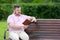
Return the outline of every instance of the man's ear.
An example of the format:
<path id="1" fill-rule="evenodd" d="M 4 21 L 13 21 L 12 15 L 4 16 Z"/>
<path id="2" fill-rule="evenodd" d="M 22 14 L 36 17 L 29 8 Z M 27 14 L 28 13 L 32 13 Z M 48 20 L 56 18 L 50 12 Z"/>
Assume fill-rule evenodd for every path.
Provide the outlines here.
<path id="1" fill-rule="evenodd" d="M 13 12 L 14 13 L 16 13 L 14 9 Z"/>
<path id="2" fill-rule="evenodd" d="M 15 12 L 15 9 L 13 9 L 13 12 Z"/>

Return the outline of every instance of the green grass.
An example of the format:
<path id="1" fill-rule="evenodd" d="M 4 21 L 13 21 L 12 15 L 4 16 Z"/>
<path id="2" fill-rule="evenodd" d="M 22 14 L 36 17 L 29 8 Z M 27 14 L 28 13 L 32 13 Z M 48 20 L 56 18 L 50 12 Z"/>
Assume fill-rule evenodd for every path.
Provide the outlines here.
<path id="1" fill-rule="evenodd" d="M 7 22 L 5 21 L 0 21 L 0 40 L 5 40 L 3 39 L 4 35 L 4 32 L 7 28 Z"/>

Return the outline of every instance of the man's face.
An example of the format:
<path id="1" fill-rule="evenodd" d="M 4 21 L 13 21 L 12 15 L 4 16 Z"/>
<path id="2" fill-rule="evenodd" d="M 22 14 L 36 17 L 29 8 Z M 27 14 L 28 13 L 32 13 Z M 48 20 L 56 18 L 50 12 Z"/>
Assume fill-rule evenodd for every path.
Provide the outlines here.
<path id="1" fill-rule="evenodd" d="M 17 8 L 15 8 L 14 11 L 16 15 L 19 15 L 21 12 L 21 7 Z"/>

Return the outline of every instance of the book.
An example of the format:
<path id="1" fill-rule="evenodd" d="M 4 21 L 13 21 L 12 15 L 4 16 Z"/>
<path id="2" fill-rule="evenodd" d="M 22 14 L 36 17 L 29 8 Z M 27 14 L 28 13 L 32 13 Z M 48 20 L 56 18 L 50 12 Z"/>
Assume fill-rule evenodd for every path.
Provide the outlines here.
<path id="1" fill-rule="evenodd" d="M 31 20 L 26 19 L 23 23 L 24 25 L 28 25 L 31 24 Z"/>

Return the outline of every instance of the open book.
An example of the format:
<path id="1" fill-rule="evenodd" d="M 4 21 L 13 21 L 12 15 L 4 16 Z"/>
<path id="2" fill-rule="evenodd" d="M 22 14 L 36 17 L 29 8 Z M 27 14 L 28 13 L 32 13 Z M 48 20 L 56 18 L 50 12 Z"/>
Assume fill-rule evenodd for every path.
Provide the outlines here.
<path id="1" fill-rule="evenodd" d="M 27 19 L 22 23 L 25 25 L 29 25 L 31 22 L 32 21 Z"/>

